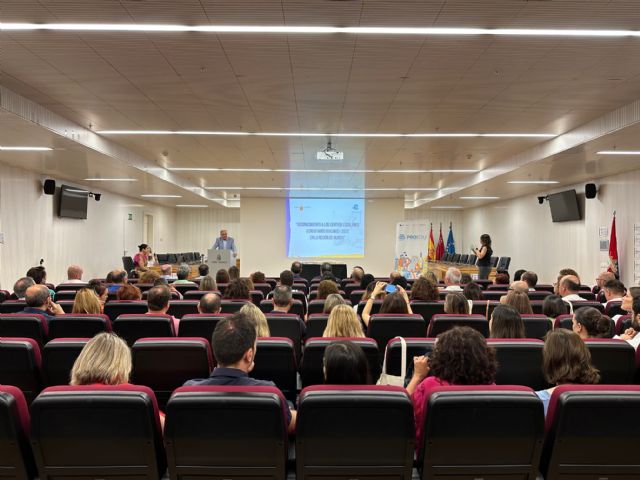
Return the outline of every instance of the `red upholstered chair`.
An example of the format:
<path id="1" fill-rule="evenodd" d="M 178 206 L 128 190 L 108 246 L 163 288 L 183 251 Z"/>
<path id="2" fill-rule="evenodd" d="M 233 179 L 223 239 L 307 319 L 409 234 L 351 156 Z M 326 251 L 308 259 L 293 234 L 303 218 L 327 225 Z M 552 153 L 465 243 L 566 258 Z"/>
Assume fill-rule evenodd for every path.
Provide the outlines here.
<path id="1" fill-rule="evenodd" d="M 69 477 L 111 479 L 130 478 L 156 480 L 163 477 L 166 467 L 166 460 L 163 445 L 158 406 L 152 390 L 147 387 L 128 384 L 121 385 L 59 386 L 45 389 L 31 405 L 31 440 L 41 480 L 47 480 Z"/>
<path id="2" fill-rule="evenodd" d="M 628 384 L 633 383 L 634 376 L 636 369 L 636 364 L 635 360 L 636 354 L 634 347 L 624 340 L 619 339 L 589 338 L 584 341 L 591 354 L 592 363 L 600 372 L 601 377 L 600 384 Z"/>
<path id="3" fill-rule="evenodd" d="M 60 283 L 62 284 L 58 284 L 55 288 L 56 296 L 56 301 L 59 297 L 58 298 L 58 294 L 63 291 L 77 291 L 83 288 L 87 288 L 89 284 L 85 283 Z"/>
<path id="4" fill-rule="evenodd" d="M 417 314 L 390 314 L 388 313 L 371 315 L 367 329 L 367 336 L 376 340 L 380 351 L 383 352 L 387 344 L 391 339 L 397 336 L 406 337 L 417 337 L 426 336 L 427 327 L 422 316 Z"/>
<path id="5" fill-rule="evenodd" d="M 187 292 L 192 291 L 197 291 L 199 287 L 198 286 L 198 285 L 194 283 L 192 284 L 175 284 L 173 285 L 176 290 L 182 295 L 183 295 Z"/>
<path id="6" fill-rule="evenodd" d="M 190 379 L 199 378 L 207 378 L 213 368 L 213 357 L 209 341 L 202 338 L 173 338 L 162 337 L 160 338 L 141 338 L 134 343 L 131 350 L 133 363 L 132 382 L 147 386 L 153 390 L 161 409 L 165 406 L 172 392 Z"/>
<path id="7" fill-rule="evenodd" d="M 598 309 L 602 313 L 604 313 L 604 307 L 601 303 L 594 300 L 585 300 L 583 301 L 575 301 L 571 302 L 574 312 L 580 308 L 592 307 Z M 579 292 L 579 295 L 582 296 L 584 292 Z M 593 295 L 589 291 L 588 294 Z"/>
<path id="8" fill-rule="evenodd" d="M 129 315 L 120 315 L 113 323 L 113 331 L 125 340 L 130 347 L 139 339 L 147 337 L 175 337 L 174 323 L 172 317 L 168 315 L 136 315 L 133 314 Z"/>
<path id="9" fill-rule="evenodd" d="M 433 316 L 427 334 L 428 337 L 437 337 L 437 335 L 457 326 L 467 326 L 473 328 L 486 337 L 489 335 L 488 323 L 487 318 L 483 315 L 479 315 L 473 314 L 469 315 L 453 314 L 439 314 Z"/>
<path id="10" fill-rule="evenodd" d="M 55 297 L 55 301 L 57 302 L 67 300 L 74 301 L 76 296 L 77 290 L 58 290 L 60 291 L 56 291 Z"/>
<path id="11" fill-rule="evenodd" d="M 498 369 L 496 375 L 496 384 L 501 385 L 511 385 L 520 384 L 531 388 L 537 390 L 548 388 L 549 386 L 544 377 L 542 369 L 542 353 L 544 345 L 543 341 L 535 339 L 490 339 L 486 342 L 496 350 L 498 365 Z"/>
<path id="12" fill-rule="evenodd" d="M 264 478 L 285 479 L 288 448 L 287 426 L 288 412 L 286 400 L 276 387 L 199 386 L 178 388 L 169 400 L 164 434 L 167 447 L 170 478 Z"/>
<path id="13" fill-rule="evenodd" d="M 298 315 L 302 317 L 305 315 L 304 307 L 301 301 L 294 299 L 290 308 L 289 313 Z M 266 314 L 270 312 L 274 309 L 273 300 L 264 300 L 260 302 L 259 306 L 262 312 Z"/>
<path id="14" fill-rule="evenodd" d="M 548 296 L 552 293 L 545 290 L 542 290 L 538 291 L 529 291 L 527 294 L 530 300 L 543 300 Z"/>
<path id="15" fill-rule="evenodd" d="M 640 478 L 640 456 L 629 453 L 629 445 L 635 445 L 640 439 L 640 385 L 563 385 L 557 387 L 552 393 L 547 413 L 546 426 L 547 433 L 539 472 L 547 479 L 564 478 L 607 478 L 611 479 Z"/>
<path id="16" fill-rule="evenodd" d="M 0 474 L 2 479 L 25 479 L 30 480 L 38 476 L 29 440 L 30 428 L 30 419 L 28 407 L 23 394 L 21 390 L 14 386 L 0 385 Z"/>
<path id="17" fill-rule="evenodd" d="M 553 323 L 546 315 L 530 314 L 521 315 L 525 328 L 525 334 L 526 338 L 543 340 L 548 332 L 553 329 Z"/>
<path id="18" fill-rule="evenodd" d="M 383 300 L 375 300 L 372 302 L 372 306 L 370 314 L 375 314 L 379 313 L 380 310 L 382 305 Z M 361 316 L 363 312 L 366 305 L 366 301 L 361 301 L 358 303 L 357 310 L 357 314 Z"/>
<path id="19" fill-rule="evenodd" d="M 377 386 L 340 386 L 324 385 L 305 388 L 300 394 L 296 430 L 296 452 L 297 480 L 316 478 L 330 479 L 359 478 L 390 478 L 410 480 L 412 475 L 415 438 L 413 408 L 411 400 L 405 390 L 399 387 Z"/>
<path id="20" fill-rule="evenodd" d="M 0 338 L 0 384 L 17 386 L 23 392 L 27 402 L 31 402 L 39 392 L 42 386 L 42 362 L 40 348 L 36 341 L 30 338 Z"/>
<path id="21" fill-rule="evenodd" d="M 62 309 L 65 313 L 65 314 L 69 314 L 73 313 L 73 309 L 75 301 L 73 300 L 63 300 L 57 301 L 56 299 L 56 302 Z"/>
<path id="22" fill-rule="evenodd" d="M 257 345 L 256 360 L 254 368 L 249 374 L 253 378 L 261 380 L 266 380 L 274 382 L 286 398 L 295 404 L 297 389 L 297 364 L 295 347 L 291 339 L 282 337 L 261 337 L 257 339 Z"/>
<path id="23" fill-rule="evenodd" d="M 418 314 L 422 316 L 428 328 L 428 326 L 434 314 L 444 314 L 444 301 L 429 302 L 423 301 L 411 301 L 411 308 L 414 314 Z"/>
<path id="24" fill-rule="evenodd" d="M 221 312 L 224 313 L 230 313 L 230 314 L 238 312 L 245 304 L 251 303 L 249 299 L 245 300 L 221 300 Z"/>
<path id="25" fill-rule="evenodd" d="M 254 283 L 254 289 L 262 292 L 264 297 L 266 297 L 273 289 L 270 284 L 265 282 L 266 283 Z"/>
<path id="26" fill-rule="evenodd" d="M 407 377 L 413 369 L 413 356 L 419 356 L 426 355 L 431 353 L 434 347 L 436 338 L 423 338 L 425 337 L 413 338 L 405 337 L 405 340 L 407 348 L 406 352 L 407 368 Z M 387 373 L 394 375 L 401 375 L 401 362 L 402 348 L 400 338 L 392 338 L 388 343 L 386 347 L 387 361 Z M 381 352 L 381 356 L 385 353 Z"/>
<path id="27" fill-rule="evenodd" d="M 171 300 L 169 305 L 169 309 L 167 314 L 173 316 L 177 318 L 181 318 L 185 315 L 190 314 L 197 314 L 199 301 L 197 300 Z"/>
<path id="28" fill-rule="evenodd" d="M 305 347 L 300 370 L 301 381 L 303 387 L 322 384 L 324 383 L 323 363 L 324 353 L 327 346 L 333 342 L 348 340 L 354 343 L 362 348 L 368 361 L 371 380 L 374 384 L 380 376 L 381 366 L 381 357 L 376 340 L 369 338 L 337 338 L 327 337 L 325 338 L 309 338 L 305 343 Z"/>
<path id="29" fill-rule="evenodd" d="M 215 293 L 221 296 L 221 293 L 218 291 L 211 291 L 191 290 L 193 291 L 188 291 L 184 294 L 183 298 L 186 300 L 195 300 L 200 301 L 201 298 L 206 294 L 211 293 Z"/>
<path id="30" fill-rule="evenodd" d="M 505 290 L 488 290 L 483 292 L 483 298 L 486 300 L 495 301 L 499 301 L 502 297 L 507 295 L 509 291 Z"/>
<path id="31" fill-rule="evenodd" d="M 318 337 L 322 337 L 327 325 L 329 315 L 327 314 L 317 313 L 319 314 L 311 314 L 309 315 L 306 323 L 307 327 L 306 334 L 306 338 Z"/>
<path id="32" fill-rule="evenodd" d="M 626 329 L 631 328 L 631 321 L 632 319 L 630 314 L 627 314 L 620 317 L 616 320 L 616 324 L 615 328 L 616 334 L 620 335 L 624 333 Z"/>
<path id="33" fill-rule="evenodd" d="M 189 314 L 182 317 L 180 321 L 178 332 L 178 337 L 198 337 L 206 339 L 209 342 L 211 342 L 213 332 L 218 322 L 222 319 L 230 315 L 231 314 Z"/>
<path id="34" fill-rule="evenodd" d="M 254 305 L 259 306 L 261 301 L 264 300 L 265 296 L 263 292 L 259 290 L 251 290 L 250 293 L 251 301 Z"/>
<path id="35" fill-rule="evenodd" d="M 45 345 L 42 351 L 44 384 L 47 386 L 64 385 L 68 385 L 70 381 L 71 371 L 75 361 L 84 347 L 90 339 L 88 338 L 59 338 L 52 340 Z"/>
<path id="36" fill-rule="evenodd" d="M 15 313 L 20 312 L 27 307 L 25 300 L 6 300 L 0 303 L 0 314 Z"/>
<path id="37" fill-rule="evenodd" d="M 524 480 L 536 480 L 544 432 L 544 412 L 542 403 L 531 389 L 520 386 L 452 386 L 435 388 L 428 398 L 423 430 L 423 443 L 418 446 L 418 467 L 424 480 L 444 478 L 484 478 L 488 479 L 507 478 L 516 478 Z"/>
<path id="38" fill-rule="evenodd" d="M 299 315 L 291 313 L 286 314 L 280 313 L 265 313 L 271 336 L 276 337 L 282 337 L 290 339 L 294 346 L 296 354 L 296 360 L 300 360 L 303 334 L 301 321 Z"/>
<path id="39" fill-rule="evenodd" d="M 103 314 L 66 314 L 56 316 L 48 322 L 49 335 L 49 339 L 64 338 L 91 338 L 97 334 L 103 332 L 108 332 L 112 330 L 111 322 L 108 316 Z"/>
<path id="40" fill-rule="evenodd" d="M 41 346 L 48 340 L 48 325 L 44 316 L 37 314 L 15 313 L 13 314 L 0 314 L 0 337 L 7 337 L 30 338 L 34 340 Z"/>
<path id="41" fill-rule="evenodd" d="M 148 306 L 146 301 L 134 301 L 124 300 L 120 301 L 116 300 L 108 300 L 104 307 L 104 312 L 110 319 L 113 322 L 118 316 L 126 314 L 145 314 L 148 310 Z"/>

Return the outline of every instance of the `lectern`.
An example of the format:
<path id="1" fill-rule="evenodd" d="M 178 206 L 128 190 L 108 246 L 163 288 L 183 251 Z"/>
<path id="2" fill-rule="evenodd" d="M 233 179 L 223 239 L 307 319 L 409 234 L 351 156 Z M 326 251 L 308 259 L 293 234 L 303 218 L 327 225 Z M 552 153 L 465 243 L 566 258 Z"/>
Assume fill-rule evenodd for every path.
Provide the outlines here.
<path id="1" fill-rule="evenodd" d="M 221 269 L 227 270 L 232 264 L 235 264 L 235 259 L 232 254 L 233 252 L 230 250 L 223 250 L 209 249 L 207 257 L 207 264 L 212 276 L 215 276 L 215 272 Z"/>

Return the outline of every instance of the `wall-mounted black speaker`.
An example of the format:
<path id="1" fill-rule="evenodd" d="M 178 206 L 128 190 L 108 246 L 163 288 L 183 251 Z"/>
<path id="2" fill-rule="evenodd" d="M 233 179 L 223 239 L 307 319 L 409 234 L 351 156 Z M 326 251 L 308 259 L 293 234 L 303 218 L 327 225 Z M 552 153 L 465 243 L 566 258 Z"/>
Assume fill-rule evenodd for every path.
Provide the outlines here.
<path id="1" fill-rule="evenodd" d="M 43 186 L 43 190 L 46 195 L 54 195 L 56 186 L 55 180 L 50 179 L 46 179 Z"/>
<path id="2" fill-rule="evenodd" d="M 587 199 L 591 199 L 596 198 L 597 193 L 597 189 L 596 184 L 592 183 L 589 183 L 585 185 L 585 196 Z"/>

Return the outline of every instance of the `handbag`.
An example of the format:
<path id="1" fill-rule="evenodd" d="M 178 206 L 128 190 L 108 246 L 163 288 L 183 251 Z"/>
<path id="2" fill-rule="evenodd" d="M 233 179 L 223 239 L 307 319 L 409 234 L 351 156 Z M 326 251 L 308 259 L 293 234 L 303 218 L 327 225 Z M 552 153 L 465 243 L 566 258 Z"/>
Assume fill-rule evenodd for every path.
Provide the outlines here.
<path id="1" fill-rule="evenodd" d="M 387 374 L 387 366 L 388 344 L 385 350 L 385 352 L 381 375 L 376 383 L 378 385 L 385 385 L 405 387 L 406 365 L 407 361 L 406 356 L 406 352 L 407 348 L 405 339 L 402 337 L 394 337 L 400 339 L 401 345 L 401 376 Z"/>

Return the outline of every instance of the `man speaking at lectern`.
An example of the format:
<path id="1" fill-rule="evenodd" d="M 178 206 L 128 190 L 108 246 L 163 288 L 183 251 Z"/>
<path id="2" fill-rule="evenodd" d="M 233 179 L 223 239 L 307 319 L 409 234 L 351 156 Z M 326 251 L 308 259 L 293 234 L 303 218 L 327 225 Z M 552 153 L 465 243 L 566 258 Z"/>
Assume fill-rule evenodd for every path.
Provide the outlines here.
<path id="1" fill-rule="evenodd" d="M 232 250 L 234 259 L 237 255 L 237 249 L 233 238 L 229 237 L 226 229 L 222 229 L 220 232 L 220 237 L 216 238 L 215 242 L 213 245 L 212 249 L 219 250 Z"/>

